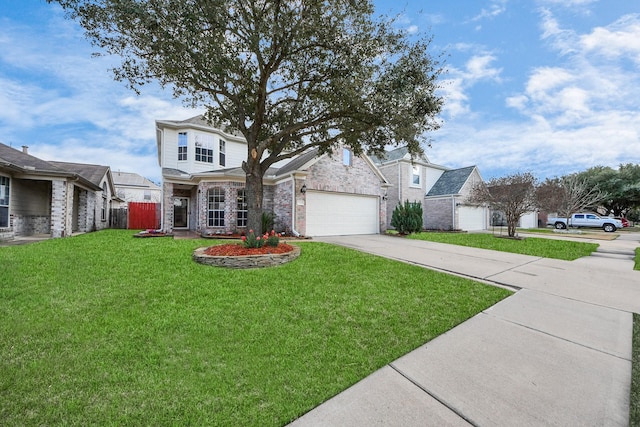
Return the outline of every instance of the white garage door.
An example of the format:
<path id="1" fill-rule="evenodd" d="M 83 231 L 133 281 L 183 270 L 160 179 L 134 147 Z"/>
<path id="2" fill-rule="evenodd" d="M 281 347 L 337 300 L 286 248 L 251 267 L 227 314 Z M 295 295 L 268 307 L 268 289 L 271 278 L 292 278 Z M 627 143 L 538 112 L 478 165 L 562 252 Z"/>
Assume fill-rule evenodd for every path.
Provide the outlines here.
<path id="1" fill-rule="evenodd" d="M 472 207 L 466 206 L 459 206 L 458 209 L 458 225 L 459 229 L 469 231 L 483 230 L 486 228 L 485 219 L 485 208 Z"/>
<path id="2" fill-rule="evenodd" d="M 307 236 L 349 235 L 360 234 L 379 234 L 378 205 L 378 197 L 313 191 L 308 190 L 306 194 L 306 232 Z"/>

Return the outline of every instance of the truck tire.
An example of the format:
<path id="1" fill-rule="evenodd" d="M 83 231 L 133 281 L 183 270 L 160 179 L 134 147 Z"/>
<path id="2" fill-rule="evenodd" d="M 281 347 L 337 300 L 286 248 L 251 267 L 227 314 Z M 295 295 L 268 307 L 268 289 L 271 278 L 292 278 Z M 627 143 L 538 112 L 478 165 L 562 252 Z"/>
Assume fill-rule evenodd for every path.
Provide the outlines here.
<path id="1" fill-rule="evenodd" d="M 605 232 L 615 232 L 617 228 L 616 227 L 615 225 L 610 223 L 607 223 L 602 226 L 604 227 L 602 227 Z"/>
<path id="2" fill-rule="evenodd" d="M 555 223 L 555 228 L 560 230 L 561 229 L 566 229 L 566 225 L 562 222 L 559 221 Z"/>

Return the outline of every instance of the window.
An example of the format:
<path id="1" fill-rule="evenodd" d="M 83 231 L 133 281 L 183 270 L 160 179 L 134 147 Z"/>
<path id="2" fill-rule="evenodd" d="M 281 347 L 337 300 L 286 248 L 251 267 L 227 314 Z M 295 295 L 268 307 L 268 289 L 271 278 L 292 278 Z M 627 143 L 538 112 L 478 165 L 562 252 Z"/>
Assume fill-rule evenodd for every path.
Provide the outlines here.
<path id="1" fill-rule="evenodd" d="M 187 150 L 188 146 L 187 141 L 187 133 L 185 132 L 180 132 L 178 135 L 178 160 L 181 161 L 186 161 L 187 159 Z"/>
<path id="2" fill-rule="evenodd" d="M 208 227 L 224 227 L 225 223 L 224 219 L 225 209 L 225 196 L 224 191 L 221 187 L 216 187 L 208 190 Z"/>
<path id="3" fill-rule="evenodd" d="M 9 178 L 4 176 L 0 176 L 0 227 L 9 227 L 9 218 L 10 180 Z"/>
<path id="4" fill-rule="evenodd" d="M 344 148 L 343 151 L 343 165 L 348 166 L 352 166 L 352 154 L 351 150 Z"/>
<path id="5" fill-rule="evenodd" d="M 225 166 L 226 164 L 226 143 L 224 140 L 220 140 L 219 143 L 219 165 L 221 166 Z"/>
<path id="6" fill-rule="evenodd" d="M 151 190 L 144 190 L 144 200 L 151 200 Z"/>
<path id="7" fill-rule="evenodd" d="M 195 160 L 200 162 L 213 163 L 213 148 L 211 142 L 206 140 L 205 136 L 198 136 L 198 134 L 195 138 Z"/>
<path id="8" fill-rule="evenodd" d="M 415 165 L 412 167 L 412 171 L 411 186 L 421 186 L 421 171 L 420 166 Z"/>
<path id="9" fill-rule="evenodd" d="M 236 205 L 237 219 L 236 223 L 237 227 L 247 227 L 247 212 L 246 193 L 246 189 L 239 189 L 237 195 L 237 203 Z"/>
<path id="10" fill-rule="evenodd" d="M 102 190 L 102 200 L 101 219 L 102 221 L 106 221 L 107 217 L 107 187 L 106 183 L 103 183 Z"/>

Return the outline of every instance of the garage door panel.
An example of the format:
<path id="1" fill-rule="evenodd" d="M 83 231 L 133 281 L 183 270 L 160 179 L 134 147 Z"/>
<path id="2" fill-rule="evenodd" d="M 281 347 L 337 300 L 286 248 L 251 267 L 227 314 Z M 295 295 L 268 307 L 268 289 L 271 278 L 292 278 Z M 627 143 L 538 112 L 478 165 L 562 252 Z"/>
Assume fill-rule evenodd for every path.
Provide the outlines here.
<path id="1" fill-rule="evenodd" d="M 462 230 L 471 231 L 482 230 L 486 228 L 485 221 L 485 209 L 483 208 L 463 206 L 458 209 L 458 218 L 459 228 Z"/>
<path id="2" fill-rule="evenodd" d="M 311 191 L 306 192 L 306 210 L 307 214 L 306 229 L 306 235 L 311 236 L 336 235 L 363 234 L 375 234 L 379 232 L 378 209 L 378 197 Z"/>

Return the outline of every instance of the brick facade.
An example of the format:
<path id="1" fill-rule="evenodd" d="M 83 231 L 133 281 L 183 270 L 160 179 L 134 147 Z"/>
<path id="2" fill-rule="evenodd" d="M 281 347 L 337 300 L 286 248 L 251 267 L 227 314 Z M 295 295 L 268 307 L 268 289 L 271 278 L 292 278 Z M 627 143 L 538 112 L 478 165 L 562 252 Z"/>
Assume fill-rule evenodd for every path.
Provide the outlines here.
<path id="1" fill-rule="evenodd" d="M 424 223 L 428 224 L 428 228 L 434 230 L 453 230 L 453 224 L 455 224 L 455 218 L 453 218 L 455 206 L 455 199 L 451 198 L 440 198 L 442 199 L 427 200 L 423 209 Z"/>
<path id="2" fill-rule="evenodd" d="M 332 157 L 322 156 L 304 171 L 300 171 L 284 176 L 277 182 L 263 185 L 263 211 L 275 213 L 275 228 L 278 232 L 297 233 L 304 234 L 306 226 L 306 205 L 305 194 L 300 191 L 304 184 L 308 190 L 327 191 L 346 194 L 376 196 L 380 201 L 379 205 L 380 231 L 386 230 L 387 208 L 383 197 L 386 191 L 383 186 L 384 181 L 364 158 L 355 157 L 351 166 L 343 165 L 338 155 Z M 179 185 L 166 180 L 163 184 L 164 205 L 163 216 L 163 231 L 173 232 L 174 216 L 174 200 L 180 197 L 189 198 L 189 209 L 191 213 L 188 228 L 199 233 L 214 234 L 226 234 L 242 232 L 246 230 L 237 224 L 237 205 L 238 190 L 245 188 L 245 183 L 238 180 L 204 179 L 200 182 L 189 185 Z M 224 225 L 220 227 L 208 226 L 208 191 L 213 188 L 223 189 L 225 198 Z"/>

